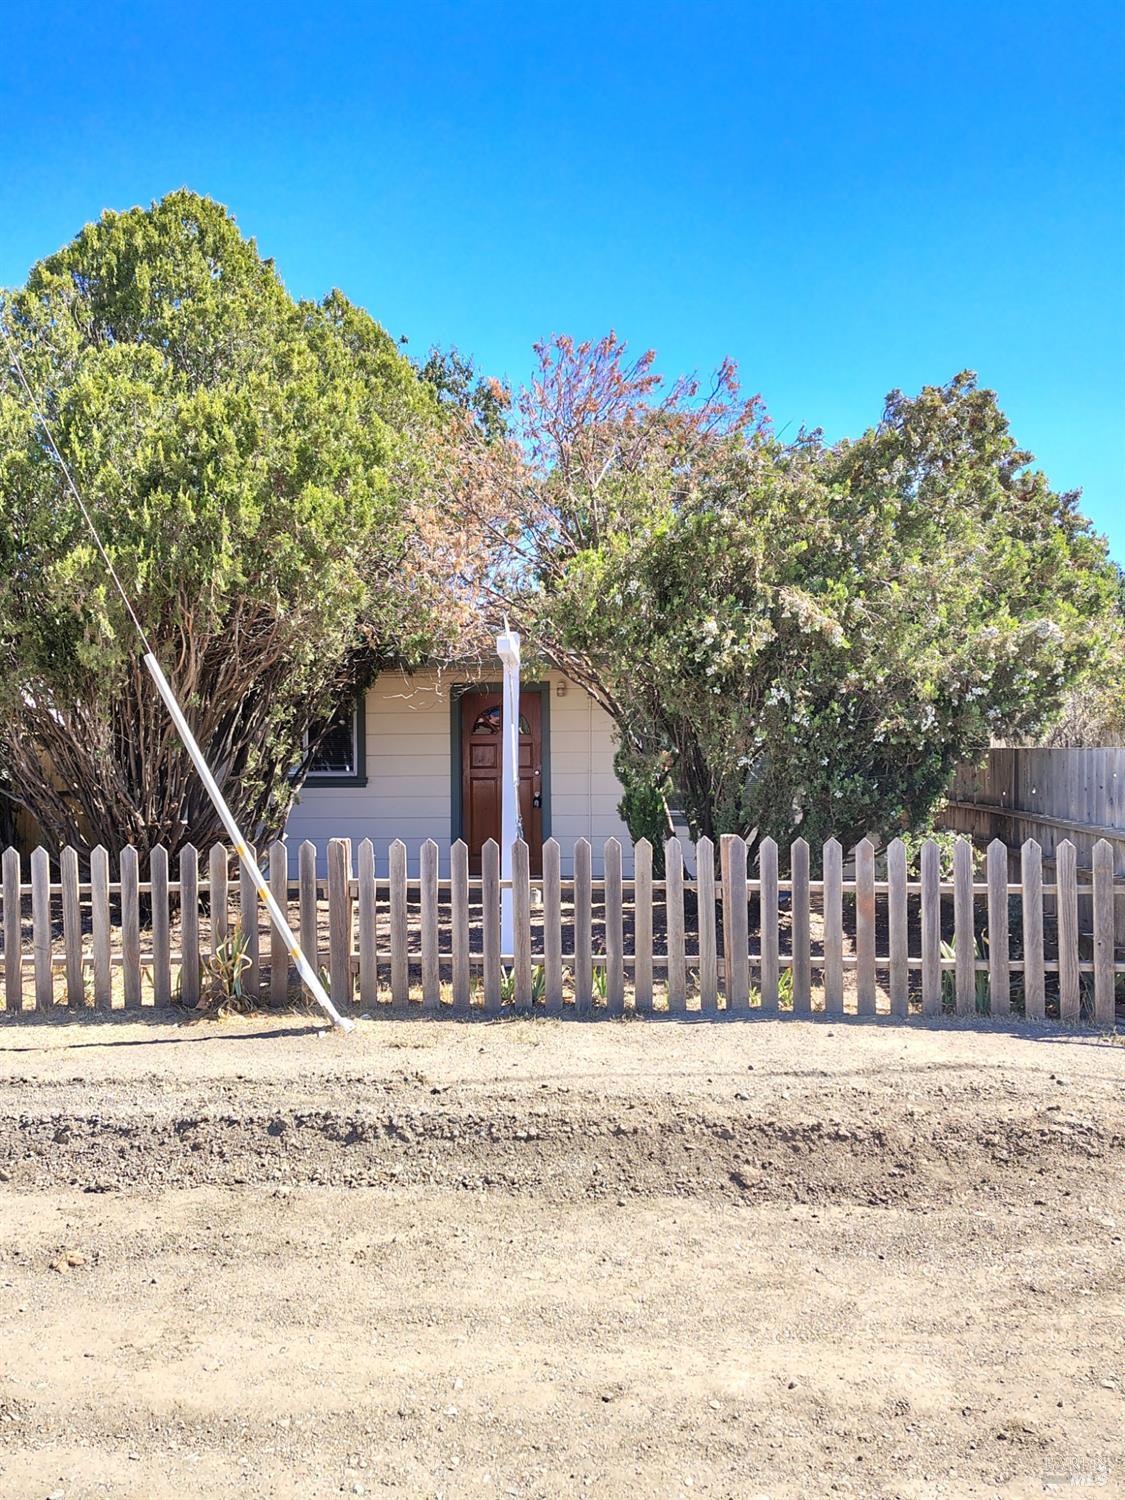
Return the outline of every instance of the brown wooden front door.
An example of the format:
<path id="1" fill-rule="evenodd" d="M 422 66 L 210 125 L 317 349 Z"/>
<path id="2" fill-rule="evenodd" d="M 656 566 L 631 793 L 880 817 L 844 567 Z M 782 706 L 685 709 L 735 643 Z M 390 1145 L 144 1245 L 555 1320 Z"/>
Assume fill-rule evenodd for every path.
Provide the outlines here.
<path id="1" fill-rule="evenodd" d="M 499 692 L 475 691 L 464 694 L 461 701 L 462 800 L 463 836 L 469 848 L 470 873 L 480 874 L 482 845 L 489 839 L 501 840 L 502 698 Z M 520 776 L 520 809 L 524 839 L 529 847 L 531 874 L 537 877 L 542 874 L 542 702 L 539 693 L 523 693 L 520 704 L 519 764 Z"/>

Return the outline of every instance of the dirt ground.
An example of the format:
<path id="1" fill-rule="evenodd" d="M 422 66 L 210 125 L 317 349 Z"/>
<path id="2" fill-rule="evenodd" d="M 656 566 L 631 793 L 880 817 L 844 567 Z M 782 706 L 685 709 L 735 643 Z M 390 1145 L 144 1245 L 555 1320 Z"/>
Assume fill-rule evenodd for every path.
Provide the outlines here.
<path id="1" fill-rule="evenodd" d="M 373 1496 L 664 1497 L 1000 1496 L 1125 1494 L 1125 1046 L 1087 1032 L 910 1022 L 368 1022 L 344 1039 L 298 1017 L 178 1026 L 105 1017 L 69 1022 L 0 1019 L 0 1494 L 3 1500 Z"/>

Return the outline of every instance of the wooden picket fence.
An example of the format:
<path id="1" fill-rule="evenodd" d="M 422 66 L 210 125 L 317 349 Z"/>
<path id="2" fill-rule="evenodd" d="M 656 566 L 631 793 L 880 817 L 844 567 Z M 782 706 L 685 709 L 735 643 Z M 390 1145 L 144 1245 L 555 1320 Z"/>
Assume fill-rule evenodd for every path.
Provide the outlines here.
<path id="1" fill-rule="evenodd" d="M 1125 884 L 1115 880 L 1109 844 L 1094 847 L 1092 881 L 1080 884 L 1073 844 L 1057 846 L 1053 881 L 1045 881 L 1040 845 L 1025 843 L 1015 883 L 1004 844 L 990 844 L 979 880 L 972 844 L 958 841 L 950 880 L 942 877 L 937 843 L 922 845 L 917 879 L 909 873 L 906 847 L 895 839 L 882 856 L 864 839 L 847 863 L 836 839 L 823 845 L 820 879 L 812 879 L 809 845 L 794 841 L 782 879 L 777 844 L 764 839 L 751 872 L 743 839 L 723 837 L 718 862 L 709 839 L 696 844 L 696 879 L 686 879 L 682 843 L 672 838 L 665 848 L 665 876 L 655 880 L 651 845 L 635 845 L 633 878 L 623 876 L 623 849 L 613 838 L 604 845 L 604 876 L 594 879 L 591 843 L 576 841 L 571 875 L 563 879 L 560 844 L 544 845 L 542 879 L 531 879 L 527 845 L 513 845 L 512 880 L 501 880 L 499 846 L 485 845 L 480 877 L 470 877 L 467 846 L 458 841 L 449 851 L 449 877 L 439 879 L 439 849 L 431 840 L 420 847 L 419 875 L 409 877 L 406 845 L 393 842 L 380 869 L 372 842 L 330 841 L 326 880 L 318 878 L 316 848 L 303 843 L 292 879 L 285 845 L 273 845 L 266 856 L 269 885 L 325 977 L 336 1005 L 392 1014 L 498 1015 L 509 1010 L 584 1017 L 600 1014 L 862 1016 L 1017 1015 L 1112 1025 L 1124 967 L 1114 951 L 1114 910 Z M 16 850 L 2 858 L 3 1005 L 7 1011 L 195 1006 L 207 992 L 215 953 L 236 934 L 248 963 L 244 984 L 250 994 L 280 1006 L 298 993 L 284 944 L 267 926 L 247 866 L 233 874 L 228 850 L 212 848 L 205 869 L 191 846 L 181 852 L 174 880 L 166 850 L 153 850 L 144 882 L 136 849 L 122 849 L 113 881 L 107 851 L 94 849 L 84 875 L 74 849 L 63 849 L 54 869 L 46 849 L 34 850 L 26 883 Z M 501 952 L 501 902 L 510 889 L 515 951 Z M 1078 902 L 1092 897 L 1093 932 L 1079 933 Z"/>

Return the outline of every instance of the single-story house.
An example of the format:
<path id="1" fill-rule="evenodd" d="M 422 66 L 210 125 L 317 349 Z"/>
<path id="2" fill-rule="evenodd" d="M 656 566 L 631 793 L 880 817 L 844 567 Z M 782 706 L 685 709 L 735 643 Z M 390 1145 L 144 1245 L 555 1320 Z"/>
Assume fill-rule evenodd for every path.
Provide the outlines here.
<path id="1" fill-rule="evenodd" d="M 463 837 L 470 850 L 470 872 L 479 873 L 481 844 L 500 835 L 501 773 L 501 675 L 499 661 L 494 668 L 382 672 L 359 699 L 342 707 L 325 737 L 285 829 L 293 870 L 299 845 L 307 839 L 317 845 L 319 869 L 324 867 L 329 839 L 373 840 L 377 873 L 386 873 L 388 844 L 399 838 L 407 845 L 409 870 L 417 874 L 420 844 L 431 838 L 439 845 L 441 875 L 448 875 L 450 844 Z M 553 670 L 522 683 L 520 713 L 521 818 L 535 876 L 541 872 L 542 843 L 551 836 L 560 842 L 564 876 L 572 873 L 574 842 L 583 836 L 592 842 L 594 875 L 601 875 L 603 842 L 612 835 L 622 842 L 626 874 L 632 874 L 632 845 L 617 808 L 623 793 L 613 768 L 615 746 L 612 720 L 587 692 Z"/>

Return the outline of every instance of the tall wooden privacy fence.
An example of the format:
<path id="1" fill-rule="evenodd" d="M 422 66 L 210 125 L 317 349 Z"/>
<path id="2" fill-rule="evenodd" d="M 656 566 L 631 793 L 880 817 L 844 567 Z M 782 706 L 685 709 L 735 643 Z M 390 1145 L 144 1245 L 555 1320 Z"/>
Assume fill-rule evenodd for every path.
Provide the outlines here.
<path id="1" fill-rule="evenodd" d="M 326 879 L 318 878 L 316 849 L 304 843 L 291 879 L 286 847 L 274 844 L 267 854 L 269 883 L 308 952 L 324 970 L 335 1003 L 394 1014 L 497 1015 L 508 1009 L 572 1015 L 621 1014 L 938 1016 L 944 1012 L 1112 1022 L 1125 968 L 1113 950 L 1114 904 L 1125 896 L 1125 881 L 1115 881 L 1109 844 L 1094 847 L 1092 878 L 1080 880 L 1073 844 L 1058 845 L 1053 879 L 1045 879 L 1040 845 L 1024 844 L 1017 882 L 1010 878 L 1007 848 L 995 841 L 978 870 L 972 844 L 959 840 L 950 873 L 942 872 L 938 845 L 924 844 L 915 874 L 898 839 L 880 856 L 866 839 L 846 858 L 837 840 L 823 846 L 816 879 L 808 843 L 798 838 L 782 863 L 773 840 L 762 841 L 751 867 L 743 840 L 724 837 L 718 854 L 706 838 L 696 845 L 696 879 L 685 878 L 682 844 L 668 841 L 663 879 L 654 878 L 651 846 L 636 844 L 632 877 L 623 875 L 623 847 L 611 838 L 604 847 L 604 874 L 595 880 L 591 845 L 579 839 L 566 878 L 557 841 L 544 845 L 542 878 L 532 879 L 527 845 L 513 845 L 511 880 L 502 880 L 498 846 L 485 845 L 480 876 L 470 876 L 466 845 L 451 846 L 447 876 L 439 876 L 439 849 L 429 841 L 420 850 L 418 875 L 408 875 L 407 846 L 396 840 L 378 861 L 371 842 L 330 841 Z M 216 846 L 204 866 L 189 846 L 172 869 L 165 850 L 153 850 L 144 881 L 136 849 L 122 849 L 113 880 L 106 850 L 96 849 L 84 871 L 74 850 L 65 848 L 54 867 L 45 849 L 36 849 L 25 872 L 14 849 L 2 856 L 3 999 L 7 1009 L 193 1007 L 214 983 L 214 958 L 234 943 L 245 952 L 247 991 L 281 1005 L 298 992 L 286 949 L 265 923 L 252 878 Z M 502 951 L 502 904 L 512 906 L 512 952 Z M 1079 900 L 1091 898 L 1092 931 L 1079 930 Z"/>
<path id="2" fill-rule="evenodd" d="M 1113 846 L 1117 874 L 1125 876 L 1125 747 L 1095 748 L 992 748 L 981 765 L 961 765 L 954 776 L 947 811 L 949 826 L 978 838 L 997 837 L 1014 847 L 1029 837 L 1041 842 L 1045 859 L 1053 858 L 1057 841 L 1068 838 L 1076 845 L 1080 867 L 1091 868 L 1093 845 L 1103 837 Z"/>

